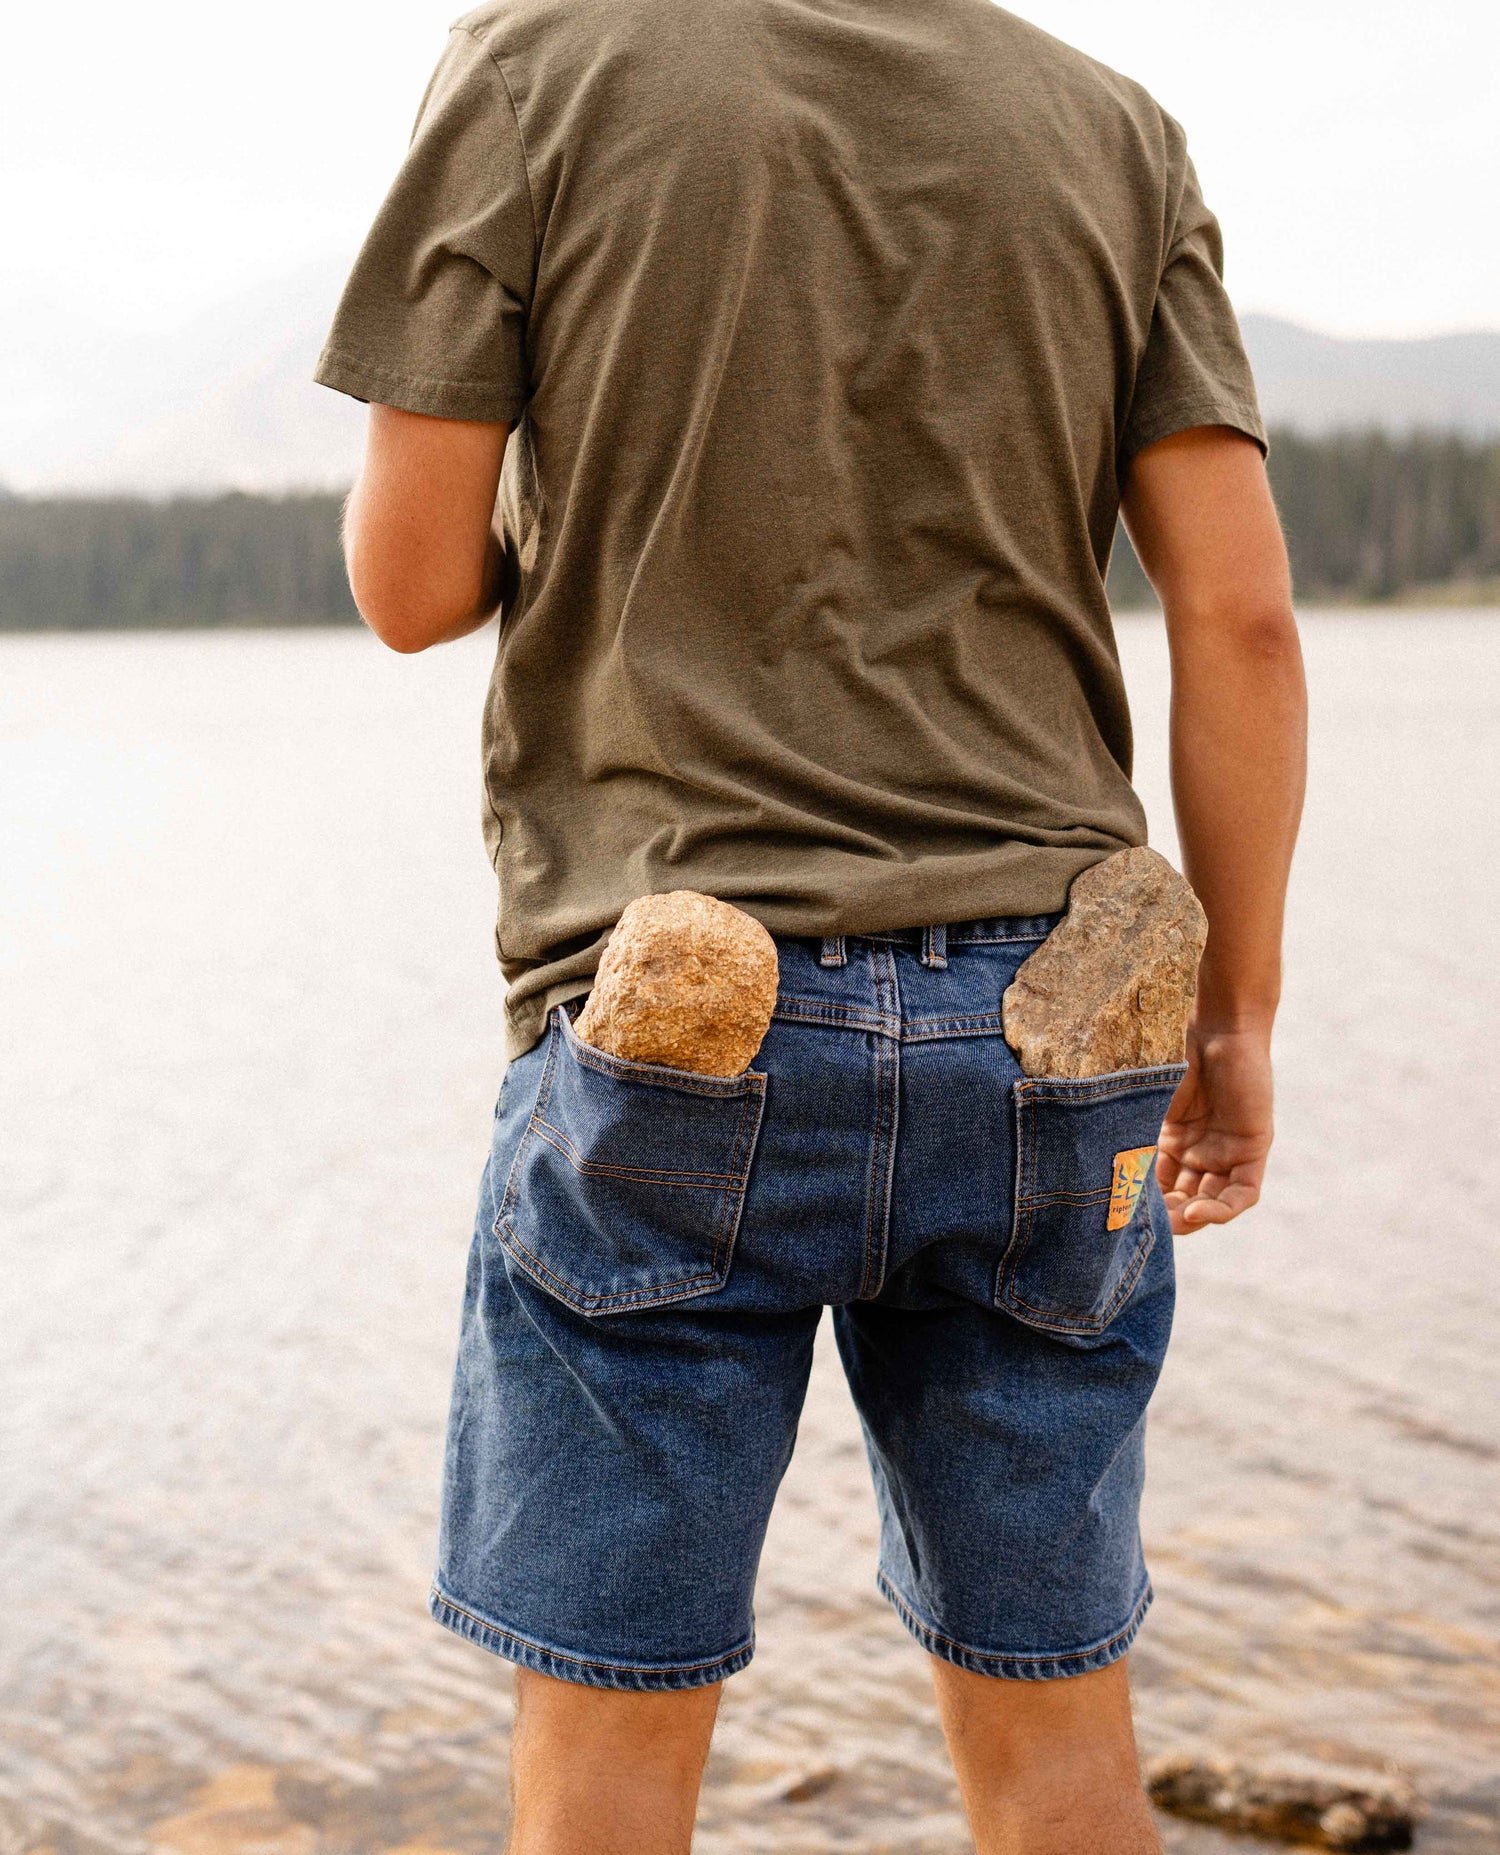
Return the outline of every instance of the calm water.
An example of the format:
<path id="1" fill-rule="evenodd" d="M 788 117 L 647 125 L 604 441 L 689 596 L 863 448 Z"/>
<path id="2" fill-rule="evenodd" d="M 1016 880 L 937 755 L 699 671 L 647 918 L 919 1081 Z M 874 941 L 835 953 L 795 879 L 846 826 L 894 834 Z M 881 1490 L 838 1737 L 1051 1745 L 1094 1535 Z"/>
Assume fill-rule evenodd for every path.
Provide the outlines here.
<path id="1" fill-rule="evenodd" d="M 500 1850 L 509 1676 L 425 1618 L 441 1429 L 472 1206 L 499 1074 L 499 983 L 489 955 L 492 884 L 478 840 L 476 717 L 487 665 L 483 644 L 403 661 L 356 633 L 0 641 L 0 1449 L 0 1849 L 297 1855 Z M 1160 1597 L 1135 1658 L 1143 1744 L 1402 1766 L 1431 1800 L 1426 1851 L 1500 1849 L 1500 859 L 1500 615 L 1326 616 L 1306 626 L 1316 710 L 1312 802 L 1295 885 L 1276 1162 L 1268 1203 L 1249 1223 L 1183 1243 L 1180 1324 L 1154 1419 L 1148 1541 Z M 876 1524 L 856 1429 L 837 1371 L 825 1354 L 762 1569 L 758 1661 L 729 1687 L 702 1811 L 702 1851 L 958 1851 L 968 1847 L 928 1706 L 924 1662 L 872 1589 Z M 1122 640 L 1138 710 L 1142 787 L 1167 852 L 1163 650 L 1154 624 L 1132 619 Z M 1168 1825 L 1174 1850 L 1242 1849 L 1209 1832 Z"/>

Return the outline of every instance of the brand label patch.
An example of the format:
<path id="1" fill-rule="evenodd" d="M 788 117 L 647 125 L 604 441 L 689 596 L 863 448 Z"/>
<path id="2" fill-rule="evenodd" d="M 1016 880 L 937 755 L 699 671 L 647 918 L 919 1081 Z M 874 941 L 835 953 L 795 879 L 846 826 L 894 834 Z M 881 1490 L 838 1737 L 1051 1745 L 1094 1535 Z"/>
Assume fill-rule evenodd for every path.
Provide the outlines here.
<path id="1" fill-rule="evenodd" d="M 1114 1155 L 1111 1194 L 1106 1228 L 1111 1231 L 1123 1228 L 1132 1220 L 1156 1150 L 1153 1145 L 1120 1152 Z"/>

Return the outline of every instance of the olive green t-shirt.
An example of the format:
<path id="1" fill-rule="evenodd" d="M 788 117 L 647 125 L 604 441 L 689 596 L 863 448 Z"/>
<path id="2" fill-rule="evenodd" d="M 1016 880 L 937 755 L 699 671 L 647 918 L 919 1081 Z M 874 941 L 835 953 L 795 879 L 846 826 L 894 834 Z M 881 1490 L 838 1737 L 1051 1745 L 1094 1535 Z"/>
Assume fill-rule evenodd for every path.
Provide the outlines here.
<path id="1" fill-rule="evenodd" d="M 422 414 L 514 424 L 501 483 L 508 580 L 484 727 L 485 833 L 498 876 L 510 1054 L 536 1041 L 552 1003 L 586 991 L 607 932 L 633 896 L 686 887 L 733 901 L 776 932 L 845 933 L 1060 908 L 1079 870 L 1145 835 L 1130 778 L 1131 730 L 1104 587 L 1123 474 L 1139 449 L 1187 426 L 1228 424 L 1264 442 L 1253 385 L 1223 285 L 1219 228 L 1202 201 L 1179 126 L 1137 85 L 984 0 L 493 0 L 456 24 L 423 101 L 408 153 L 353 268 L 316 374 L 329 387 Z"/>

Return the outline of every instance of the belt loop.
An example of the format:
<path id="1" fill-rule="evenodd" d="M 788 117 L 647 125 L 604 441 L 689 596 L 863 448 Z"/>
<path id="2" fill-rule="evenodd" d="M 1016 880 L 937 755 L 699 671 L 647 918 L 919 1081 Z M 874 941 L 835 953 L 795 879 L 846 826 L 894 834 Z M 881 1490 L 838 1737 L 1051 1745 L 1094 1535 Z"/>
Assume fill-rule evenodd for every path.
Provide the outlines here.
<path id="1" fill-rule="evenodd" d="M 924 927 L 921 959 L 923 964 L 934 969 L 945 969 L 947 965 L 946 948 L 946 924 L 937 924 Z"/>
<path id="2" fill-rule="evenodd" d="M 826 967 L 838 967 L 846 964 L 846 954 L 844 936 L 823 936 L 820 960 L 820 965 Z"/>

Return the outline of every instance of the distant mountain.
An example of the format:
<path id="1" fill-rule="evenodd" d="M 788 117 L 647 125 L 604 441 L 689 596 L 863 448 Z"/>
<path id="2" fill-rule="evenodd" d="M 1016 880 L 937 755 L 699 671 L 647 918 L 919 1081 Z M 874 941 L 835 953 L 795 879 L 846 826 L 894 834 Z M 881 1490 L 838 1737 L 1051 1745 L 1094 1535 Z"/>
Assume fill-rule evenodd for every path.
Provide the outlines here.
<path id="1" fill-rule="evenodd" d="M 1267 421 L 1292 427 L 1309 435 L 1376 426 L 1400 433 L 1422 428 L 1450 430 L 1481 437 L 1500 435 L 1500 332 L 1473 332 L 1410 340 L 1337 339 L 1267 315 L 1249 314 L 1241 322 Z"/>
<path id="2" fill-rule="evenodd" d="M 313 384 L 310 375 L 346 272 L 347 260 L 336 257 L 255 288 L 164 337 L 103 334 L 79 315 L 42 303 L 0 313 L 0 483 L 21 491 L 205 492 L 228 487 L 260 490 L 339 487 L 351 480 L 358 461 L 365 414 L 355 402 Z M 1500 333 L 1462 334 L 1409 342 L 1331 338 L 1268 316 L 1247 315 L 1243 327 L 1269 420 L 1313 433 L 1378 425 L 1397 432 L 1427 426 L 1500 436 Z"/>
<path id="3" fill-rule="evenodd" d="M 312 382 L 311 376 L 347 267 L 345 260 L 327 260 L 248 291 L 166 335 L 106 334 L 45 304 L 0 316 L 0 481 L 22 491 L 132 492 L 150 495 L 223 489 L 333 488 L 349 484 L 357 468 L 364 424 L 363 407 Z"/>

